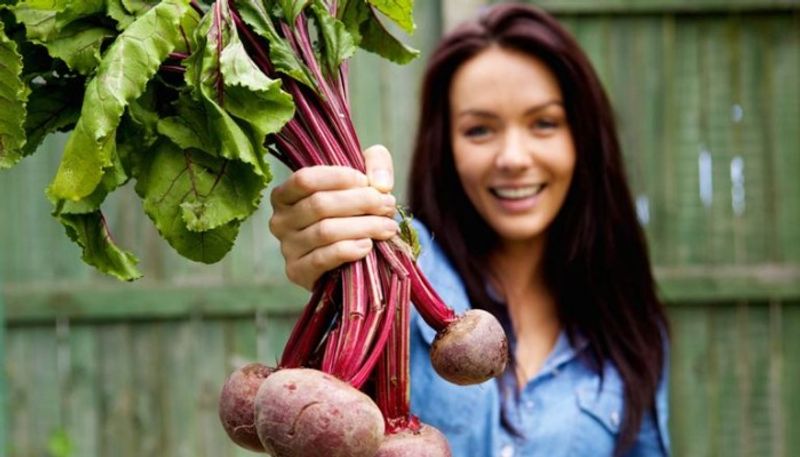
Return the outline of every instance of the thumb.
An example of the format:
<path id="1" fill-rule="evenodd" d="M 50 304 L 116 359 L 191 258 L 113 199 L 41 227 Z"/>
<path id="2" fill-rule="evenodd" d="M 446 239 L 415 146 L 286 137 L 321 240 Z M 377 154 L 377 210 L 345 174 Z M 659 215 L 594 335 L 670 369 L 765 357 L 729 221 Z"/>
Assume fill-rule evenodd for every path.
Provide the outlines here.
<path id="1" fill-rule="evenodd" d="M 375 145 L 366 149 L 363 153 L 365 160 L 367 176 L 371 186 L 384 193 L 388 193 L 392 191 L 394 183 L 393 168 L 392 158 L 390 153 L 383 145 Z"/>

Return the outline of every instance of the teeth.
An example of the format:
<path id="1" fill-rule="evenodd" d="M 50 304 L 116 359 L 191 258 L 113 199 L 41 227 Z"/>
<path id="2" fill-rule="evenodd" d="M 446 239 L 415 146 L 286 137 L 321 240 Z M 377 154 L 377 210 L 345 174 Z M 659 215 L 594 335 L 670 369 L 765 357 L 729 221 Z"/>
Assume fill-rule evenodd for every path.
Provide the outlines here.
<path id="1" fill-rule="evenodd" d="M 540 192 L 545 185 L 541 184 L 539 185 L 510 188 L 493 188 L 494 193 L 501 198 L 510 199 L 521 199 L 530 197 Z"/>

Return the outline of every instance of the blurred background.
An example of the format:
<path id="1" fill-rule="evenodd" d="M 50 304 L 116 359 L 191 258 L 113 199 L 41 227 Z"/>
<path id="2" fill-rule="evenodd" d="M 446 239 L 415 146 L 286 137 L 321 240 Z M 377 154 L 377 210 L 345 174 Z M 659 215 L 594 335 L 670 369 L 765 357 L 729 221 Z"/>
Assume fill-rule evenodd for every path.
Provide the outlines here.
<path id="1" fill-rule="evenodd" d="M 535 2 L 557 15 L 579 40 L 598 70 L 614 104 L 640 222 L 646 228 L 661 295 L 668 305 L 673 331 L 671 359 L 671 432 L 675 456 L 800 456 L 800 253 L 800 0 L 542 0 Z M 43 191 L 55 172 L 66 136 L 49 136 L 40 151 L 0 177 L 0 316 L 5 315 L 0 335 L 0 356 L 5 370 L 0 380 L 0 452 L 15 457 L 57 457 L 138 456 L 181 457 L 254 455 L 233 446 L 218 423 L 216 405 L 218 390 L 228 372 L 245 361 L 275 362 L 307 293 L 287 283 L 277 242 L 268 232 L 269 202 L 245 225 L 232 252 L 216 266 L 196 264 L 177 256 L 158 236 L 129 186 L 112 195 L 104 210 L 118 243 L 138 254 L 145 278 L 129 285 L 103 276 L 81 262 L 79 251 L 52 216 Z M 423 59 L 401 68 L 362 52 L 352 60 L 351 89 L 355 122 L 364 145 L 383 143 L 395 154 L 401 200 L 416 118 L 418 85 L 425 59 L 441 34 L 491 1 L 476 0 L 416 1 L 417 33 L 408 40 L 422 51 Z M 285 179 L 286 171 L 276 164 L 276 183 Z"/>

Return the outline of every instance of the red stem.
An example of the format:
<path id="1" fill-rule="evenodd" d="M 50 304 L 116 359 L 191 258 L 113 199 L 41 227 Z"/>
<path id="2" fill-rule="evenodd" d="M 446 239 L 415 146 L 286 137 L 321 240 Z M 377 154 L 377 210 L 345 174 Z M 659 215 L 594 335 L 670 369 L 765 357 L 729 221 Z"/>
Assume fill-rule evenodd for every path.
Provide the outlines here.
<path id="1" fill-rule="evenodd" d="M 409 273 L 411 285 L 411 299 L 415 305 L 421 316 L 432 328 L 438 332 L 444 329 L 457 318 L 452 308 L 448 307 L 430 284 L 425 277 L 419 270 L 417 264 L 412 261 L 409 256 L 400 256 L 401 261 L 407 269 Z"/>
<path id="2" fill-rule="evenodd" d="M 334 293 L 338 285 L 336 275 L 329 274 L 322 277 L 314 289 L 312 296 L 306 306 L 303 313 L 296 323 L 284 348 L 280 366 L 286 368 L 294 368 L 306 365 L 313 352 L 318 346 L 330 324 L 334 314 Z"/>
<path id="3" fill-rule="evenodd" d="M 398 289 L 401 281 L 396 274 L 392 276 L 388 286 L 388 302 L 385 310 L 380 317 L 381 321 L 381 330 L 375 345 L 368 350 L 369 355 L 360 369 L 348 382 L 356 388 L 361 388 L 368 378 L 379 359 L 387 343 L 389 335 L 395 319 L 395 315 L 398 304 Z"/>

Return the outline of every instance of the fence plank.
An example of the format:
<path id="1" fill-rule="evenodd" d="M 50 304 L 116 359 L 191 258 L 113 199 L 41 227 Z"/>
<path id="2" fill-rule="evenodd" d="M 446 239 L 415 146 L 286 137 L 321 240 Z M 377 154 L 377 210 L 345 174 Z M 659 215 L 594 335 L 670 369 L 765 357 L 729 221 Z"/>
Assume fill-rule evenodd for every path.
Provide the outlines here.
<path id="1" fill-rule="evenodd" d="M 54 375 L 57 371 L 57 346 L 55 332 L 52 326 L 37 326 L 23 329 L 9 329 L 9 346 L 7 372 L 10 397 L 10 426 L 11 454 L 16 457 L 36 457 L 47 454 L 49 442 L 62 431 L 62 413 L 58 380 Z"/>
<path id="2" fill-rule="evenodd" d="M 787 432 L 786 437 L 786 456 L 792 456 L 800 453 L 800 433 L 797 433 L 797 424 L 800 424 L 800 391 L 797 387 L 800 379 L 800 359 L 797 355 L 797 351 L 800 345 L 800 301 L 788 303 L 784 306 L 782 316 L 782 330 L 783 364 L 782 383 L 784 387 L 782 399 L 784 406 L 784 426 Z"/>
<path id="3" fill-rule="evenodd" d="M 162 376 L 165 368 L 165 347 L 160 327 L 151 322 L 131 324 L 131 337 L 132 353 L 130 357 L 132 377 L 136 390 L 134 409 L 134 414 L 139 442 L 139 456 L 149 456 L 154 457 L 168 455 L 165 446 L 163 405 L 166 400 L 166 388 L 168 383 L 181 382 L 177 379 L 171 381 Z"/>
<path id="4" fill-rule="evenodd" d="M 99 386 L 101 416 L 100 455 L 116 455 L 122 457 L 134 457 L 138 455 L 140 440 L 135 415 L 137 388 L 133 380 L 132 345 L 131 329 L 128 323 L 101 326 L 96 330 L 98 339 L 101 380 Z"/>
<path id="5" fill-rule="evenodd" d="M 10 444 L 8 440 L 8 410 L 9 410 L 7 378 L 5 374 L 7 372 L 6 343 L 5 303 L 1 292 L 0 295 L 0 369 L 3 373 L 0 377 L 0 455 L 4 456 L 10 453 Z M 0 273 L 0 291 L 3 286 L 2 273 Z"/>
<path id="6" fill-rule="evenodd" d="M 670 427 L 672 438 L 674 456 L 697 456 L 712 455 L 710 450 L 714 443 L 714 436 L 710 414 L 714 377 L 710 371 L 713 366 L 709 344 L 711 327 L 708 307 L 680 307 L 669 310 L 672 329 L 670 388 Z"/>
<path id="7" fill-rule="evenodd" d="M 97 394 L 102 390 L 101 368 L 99 362 L 100 350 L 96 327 L 92 325 L 70 325 L 68 331 L 68 341 L 67 346 L 69 358 L 69 372 L 66 385 L 61 394 L 65 403 L 65 428 L 67 435 L 74 446 L 74 456 L 97 457 L 101 455 L 100 448 L 103 419 L 101 409 L 101 396 Z"/>

